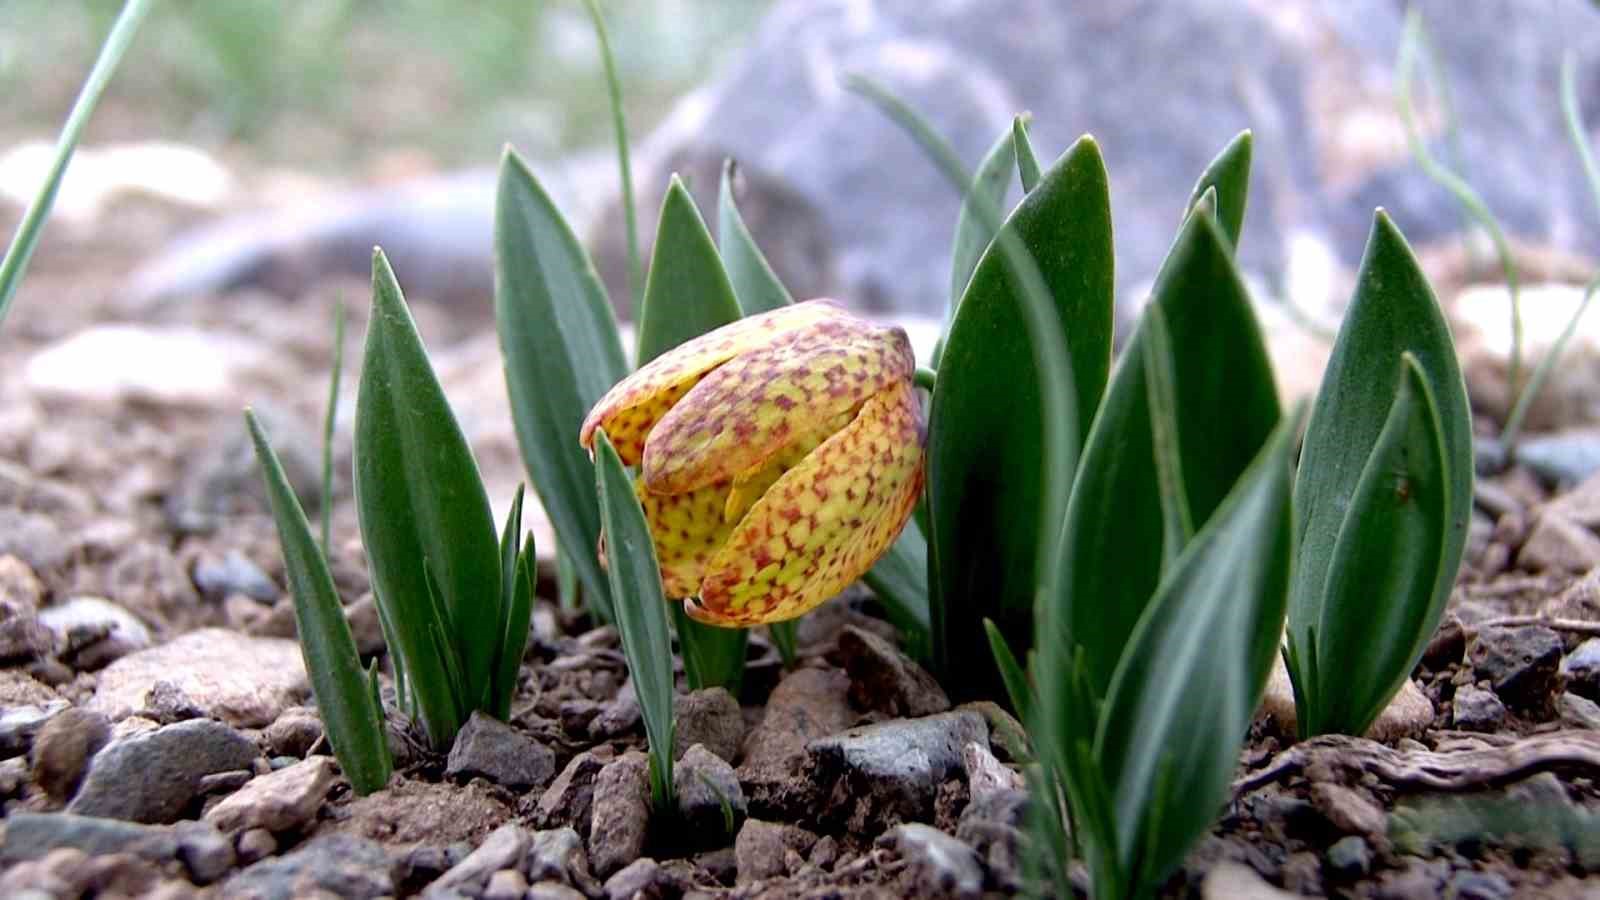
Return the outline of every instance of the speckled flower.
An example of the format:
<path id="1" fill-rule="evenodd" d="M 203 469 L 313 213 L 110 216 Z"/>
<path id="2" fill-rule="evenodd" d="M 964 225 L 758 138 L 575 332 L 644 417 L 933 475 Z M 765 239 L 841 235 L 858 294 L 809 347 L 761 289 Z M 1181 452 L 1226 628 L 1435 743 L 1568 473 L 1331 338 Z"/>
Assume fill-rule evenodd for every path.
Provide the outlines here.
<path id="1" fill-rule="evenodd" d="M 797 617 L 835 595 L 867 571 L 895 540 L 913 511 L 922 486 L 925 431 L 913 384 L 914 358 L 905 332 L 850 315 L 831 300 L 812 300 L 738 321 L 668 351 L 613 387 L 592 409 L 582 426 L 580 443 L 592 451 L 595 430 L 604 428 L 625 465 L 643 464 L 635 486 L 650 526 L 668 598 L 685 599 L 688 615 L 703 622 L 736 628 Z"/>

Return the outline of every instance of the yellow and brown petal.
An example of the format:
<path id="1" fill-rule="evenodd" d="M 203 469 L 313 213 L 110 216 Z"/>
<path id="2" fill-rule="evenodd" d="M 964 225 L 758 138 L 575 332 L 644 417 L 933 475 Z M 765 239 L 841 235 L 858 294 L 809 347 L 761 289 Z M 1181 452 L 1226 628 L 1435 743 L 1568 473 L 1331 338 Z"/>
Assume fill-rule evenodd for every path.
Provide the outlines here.
<path id="1" fill-rule="evenodd" d="M 626 464 L 643 464 L 635 487 L 650 528 L 668 598 L 689 598 L 686 611 L 699 620 L 734 628 L 796 617 L 834 595 L 865 572 L 890 546 L 911 514 L 922 486 L 922 411 L 912 385 L 914 361 L 905 332 L 854 317 L 830 301 L 818 300 L 751 317 L 680 345 L 614 386 L 587 416 L 579 440 L 591 450 L 594 431 L 604 426 Z"/>

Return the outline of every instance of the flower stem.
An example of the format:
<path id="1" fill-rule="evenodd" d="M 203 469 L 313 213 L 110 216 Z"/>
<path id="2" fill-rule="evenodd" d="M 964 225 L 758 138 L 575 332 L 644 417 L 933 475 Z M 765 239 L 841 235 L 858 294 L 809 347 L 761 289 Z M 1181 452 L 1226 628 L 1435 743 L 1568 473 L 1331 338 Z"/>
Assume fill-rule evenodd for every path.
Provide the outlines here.
<path id="1" fill-rule="evenodd" d="M 925 367 L 918 367 L 915 372 L 914 377 L 914 382 L 916 386 L 922 388 L 931 394 L 934 390 L 937 374 L 935 370 Z"/>

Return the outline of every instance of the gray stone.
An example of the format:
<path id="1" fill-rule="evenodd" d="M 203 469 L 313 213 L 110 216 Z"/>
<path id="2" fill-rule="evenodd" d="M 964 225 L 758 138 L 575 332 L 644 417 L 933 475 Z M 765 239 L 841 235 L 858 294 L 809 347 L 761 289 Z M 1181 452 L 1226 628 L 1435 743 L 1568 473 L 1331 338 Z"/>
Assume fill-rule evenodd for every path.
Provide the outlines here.
<path id="1" fill-rule="evenodd" d="M 941 782 L 962 772 L 962 748 L 971 741 L 987 745 L 988 735 L 985 720 L 975 712 L 961 711 L 914 719 L 900 719 L 857 728 L 809 743 L 810 775 L 824 801 L 823 818 L 843 818 L 850 831 L 865 832 L 873 822 L 931 821 L 934 798 Z"/>
<path id="2" fill-rule="evenodd" d="M 1460 870 L 1451 876 L 1447 885 L 1448 895 L 1456 900 L 1510 900 L 1514 895 L 1514 890 L 1505 877 L 1495 872 L 1481 872 L 1470 870 Z"/>
<path id="3" fill-rule="evenodd" d="M 225 629 L 204 629 L 185 634 L 167 643 L 119 659 L 101 673 L 97 690 L 86 706 L 115 720 L 143 708 L 147 692 L 159 681 L 166 680 L 177 686 L 204 712 L 238 727 L 255 728 L 270 725 L 287 707 L 295 705 L 309 693 L 301 650 L 293 640 L 251 637 Z"/>
<path id="4" fill-rule="evenodd" d="M 51 517 L 8 507 L 0 507 L 0 554 L 18 557 L 37 572 L 49 573 L 61 567 L 70 556 L 70 543 Z"/>
<path id="5" fill-rule="evenodd" d="M 1452 725 L 1460 730 L 1493 732 L 1504 722 L 1507 710 L 1497 694 L 1471 685 L 1464 685 L 1455 692 L 1452 707 Z"/>
<path id="6" fill-rule="evenodd" d="M 1566 655 L 1562 661 L 1561 670 L 1566 677 L 1568 689 L 1589 699 L 1600 701 L 1600 638 L 1588 638 L 1581 643 L 1571 652 Z"/>
<path id="7" fill-rule="evenodd" d="M 674 766 L 674 782 L 679 814 L 699 845 L 719 846 L 735 834 L 748 809 L 746 799 L 733 768 L 726 760 L 708 750 L 704 745 L 696 744 Z"/>
<path id="8" fill-rule="evenodd" d="M 838 658 L 851 677 L 850 699 L 860 708 L 878 711 L 894 717 L 914 718 L 944 712 L 950 708 L 949 698 L 931 675 L 888 640 L 855 625 L 846 625 L 838 635 Z"/>
<path id="9" fill-rule="evenodd" d="M 789 673 L 770 694 L 761 722 L 747 734 L 738 773 L 754 813 L 775 818 L 787 813 L 801 814 L 813 804 L 812 784 L 800 772 L 807 758 L 806 743 L 839 732 L 849 726 L 857 717 L 846 698 L 850 679 L 838 669 L 806 668 Z"/>
<path id="10" fill-rule="evenodd" d="M 1363 837 L 1356 835 L 1349 835 L 1337 841 L 1328 848 L 1326 855 L 1326 864 L 1332 877 L 1343 880 L 1353 880 L 1365 876 L 1371 870 L 1372 858 L 1371 848 Z"/>
<path id="11" fill-rule="evenodd" d="M 644 753 L 629 752 L 604 767 L 595 780 L 589 844 L 589 856 L 593 874 L 602 879 L 606 879 L 642 854 L 648 834 L 650 815 L 649 763 Z"/>
<path id="12" fill-rule="evenodd" d="M 205 820 L 222 830 L 232 832 L 261 828 L 276 832 L 299 830 L 313 820 L 337 777 L 333 760 L 319 755 L 255 778 L 206 812 Z"/>
<path id="13" fill-rule="evenodd" d="M 186 821 L 172 827 L 176 842 L 176 856 L 183 863 L 195 884 L 206 885 L 220 879 L 232 869 L 237 859 L 232 840 L 207 823 Z"/>
<path id="14" fill-rule="evenodd" d="M 525 900 L 588 900 L 588 895 L 569 886 L 556 882 L 542 882 L 532 884 L 526 893 Z"/>
<path id="15" fill-rule="evenodd" d="M 222 884 L 220 895 L 241 900 L 289 900 L 325 893 L 351 900 L 366 900 L 395 894 L 395 886 L 388 855 L 380 844 L 345 834 L 318 835 L 286 855 L 266 858 L 247 867 Z"/>
<path id="16" fill-rule="evenodd" d="M 786 858 L 788 853 L 804 853 L 810 850 L 817 841 L 817 835 L 795 825 L 749 818 L 742 826 L 736 838 L 734 847 L 736 856 L 737 882 L 741 884 L 782 876 L 788 873 Z"/>
<path id="17" fill-rule="evenodd" d="M 681 758 L 693 745 L 700 744 L 712 753 L 730 763 L 736 759 L 745 730 L 744 719 L 738 701 L 723 687 L 711 687 L 676 696 L 674 700 L 674 757 Z"/>
<path id="18" fill-rule="evenodd" d="M 163 511 L 171 528 L 180 533 L 205 533 L 216 529 L 218 525 L 245 510 L 266 509 L 267 500 L 250 436 L 238 416 L 233 416 L 218 424 L 215 439 L 182 464 L 179 483 L 167 493 Z M 252 406 L 279 459 L 288 480 L 297 496 L 304 499 L 308 516 L 320 510 L 321 486 L 321 457 L 318 433 L 291 410 L 269 403 L 254 402 Z"/>
<path id="19" fill-rule="evenodd" d="M 201 778 L 212 773 L 250 767 L 259 754 L 253 742 L 226 725 L 212 720 L 192 720 L 162 727 L 154 731 L 114 741 L 96 754 L 82 785 L 67 810 L 72 813 L 152 823 L 174 822 L 199 792 Z"/>
<path id="20" fill-rule="evenodd" d="M 69 704 L 63 700 L 55 700 L 40 704 L 28 704 L 0 707 L 0 758 L 9 758 L 27 753 L 33 744 L 38 733 L 50 719 L 68 708 Z"/>
<path id="21" fill-rule="evenodd" d="M 506 823 L 490 833 L 475 850 L 447 871 L 429 887 L 428 894 L 450 890 L 459 890 L 472 893 L 481 891 L 496 871 L 520 866 L 532 842 L 532 835 L 523 827 L 514 823 Z"/>
<path id="22" fill-rule="evenodd" d="M 121 606 L 99 597 L 81 596 L 41 610 L 38 622 L 52 632 L 58 654 L 62 660 L 76 669 L 89 671 L 101 668 L 129 654 L 146 649 L 151 645 L 151 635 L 147 626 L 134 614 Z"/>
<path id="23" fill-rule="evenodd" d="M 195 562 L 192 573 L 193 582 L 207 601 L 219 603 L 230 594 L 240 594 L 262 603 L 271 605 L 279 598 L 280 591 L 276 583 L 252 561 L 237 550 L 230 550 L 220 558 L 210 555 L 203 556 Z"/>
<path id="24" fill-rule="evenodd" d="M 324 724 L 314 707 L 292 707 L 285 710 L 265 731 L 263 736 L 269 749 L 274 755 L 298 757 L 303 758 L 324 734 Z"/>
<path id="25" fill-rule="evenodd" d="M 535 826 L 547 829 L 570 825 L 586 835 L 590 825 L 595 780 L 610 758 L 601 756 L 593 751 L 585 751 L 574 756 L 541 796 L 534 809 L 532 819 Z"/>
<path id="26" fill-rule="evenodd" d="M 573 828 L 550 828 L 550 830 L 534 831 L 533 841 L 523 862 L 522 869 L 528 876 L 528 881 L 544 884 L 564 884 L 592 897 L 600 891 L 600 886 L 589 869 L 589 854 L 584 853 L 584 841 Z"/>
<path id="27" fill-rule="evenodd" d="M 1383 809 L 1363 791 L 1332 782 L 1320 781 L 1312 785 L 1310 795 L 1312 803 L 1328 824 L 1340 832 L 1378 838 L 1386 833 L 1387 817 Z"/>
<path id="28" fill-rule="evenodd" d="M 1569 429 L 1553 434 L 1530 435 L 1519 442 L 1516 449 L 1517 462 L 1525 466 L 1547 481 L 1556 484 L 1577 484 L 1587 480 L 1600 470 L 1600 433 L 1592 428 Z"/>
<path id="29" fill-rule="evenodd" d="M 173 682 L 166 680 L 158 680 L 146 693 L 143 707 L 137 712 L 145 717 L 164 724 L 204 717 L 205 713 L 183 689 Z"/>
<path id="30" fill-rule="evenodd" d="M 962 763 L 971 800 L 975 802 L 989 793 L 1023 790 L 1026 783 L 1021 774 L 1001 763 L 984 743 L 968 742 L 962 749 Z"/>
<path id="31" fill-rule="evenodd" d="M 0 862 L 9 865 L 28 860 L 39 859 L 57 848 L 70 847 L 92 856 L 121 853 L 131 853 L 156 861 L 170 859 L 178 852 L 179 844 L 170 828 L 139 824 L 112 819 L 63 813 L 39 813 L 17 809 L 6 817 L 5 842 L 0 848 Z"/>
<path id="32" fill-rule="evenodd" d="M 1028 796 L 1024 790 L 998 790 L 975 795 L 962 812 L 954 835 L 975 850 L 983 863 L 990 882 L 1001 890 L 1019 892 L 1025 884 L 1021 852 L 1026 840 Z"/>
<path id="33" fill-rule="evenodd" d="M 981 896 L 984 880 L 977 854 L 971 847 L 956 838 L 925 824 L 907 823 L 898 826 L 884 837 L 911 866 L 914 894 L 919 897 L 967 900 Z"/>
<path id="34" fill-rule="evenodd" d="M 1595 730 L 1600 730 L 1600 705 L 1594 701 L 1570 691 L 1564 691 L 1556 700 L 1556 710 L 1562 722 L 1572 727 Z"/>
<path id="35" fill-rule="evenodd" d="M 278 839 L 267 829 L 251 829 L 239 834 L 235 841 L 237 860 L 240 865 L 248 865 L 275 854 L 278 848 Z"/>
<path id="36" fill-rule="evenodd" d="M 561 884 L 580 891 L 585 895 L 594 896 L 601 889 L 590 869 L 589 860 L 582 839 L 576 830 L 570 827 L 536 831 L 522 866 L 530 881 L 542 884 Z"/>
<path id="37" fill-rule="evenodd" d="M 592 739 L 602 740 L 623 735 L 636 730 L 642 721 L 642 713 L 631 678 L 622 685 L 612 700 L 605 705 L 589 724 L 589 734 Z"/>
<path id="38" fill-rule="evenodd" d="M 1600 564 L 1600 538 L 1588 529 L 1547 508 L 1539 517 L 1517 556 L 1517 566 L 1534 571 L 1549 571 L 1582 574 Z"/>
<path id="39" fill-rule="evenodd" d="M 44 724 L 34 742 L 31 755 L 31 775 L 48 795 L 59 802 L 66 802 L 78 788 L 91 760 L 111 739 L 110 723 L 102 715 L 75 708 L 64 710 Z"/>
<path id="40" fill-rule="evenodd" d="M 676 885 L 669 872 L 653 859 L 645 857 L 633 861 L 604 882 L 606 900 L 633 900 L 637 898 L 652 898 L 678 895 L 682 889 L 674 889 Z"/>
<path id="41" fill-rule="evenodd" d="M 1277 888 L 1266 881 L 1250 866 L 1239 862 L 1225 861 L 1214 866 L 1201 883 L 1200 894 L 1202 900 L 1300 900 L 1300 895 Z"/>
<path id="42" fill-rule="evenodd" d="M 521 872 L 514 869 L 503 869 L 491 875 L 481 896 L 483 900 L 523 900 L 528 888 L 528 882 Z"/>
<path id="43" fill-rule="evenodd" d="M 1479 678 L 1489 679 L 1494 690 L 1508 706 L 1520 709 L 1542 710 L 1548 706 L 1557 681 L 1563 646 L 1560 634 L 1543 626 L 1497 627 L 1481 628 L 1469 643 L 1468 656 Z"/>
<path id="44" fill-rule="evenodd" d="M 520 789 L 539 787 L 547 784 L 555 773 L 555 756 L 552 750 L 511 726 L 480 711 L 474 711 L 458 734 L 448 757 L 446 774 L 452 778 L 481 776 L 509 788 Z"/>

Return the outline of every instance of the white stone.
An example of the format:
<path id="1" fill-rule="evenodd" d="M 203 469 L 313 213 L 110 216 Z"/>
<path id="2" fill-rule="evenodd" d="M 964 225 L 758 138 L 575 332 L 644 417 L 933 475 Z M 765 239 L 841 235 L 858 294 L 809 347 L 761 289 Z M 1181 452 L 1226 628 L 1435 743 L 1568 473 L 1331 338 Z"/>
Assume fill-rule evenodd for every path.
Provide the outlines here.
<path id="1" fill-rule="evenodd" d="M 1468 286 L 1448 306 L 1465 379 L 1475 407 L 1503 419 L 1514 401 L 1507 384 L 1512 335 L 1509 293 L 1502 284 Z M 1588 309 L 1547 383 L 1528 411 L 1523 427 L 1536 431 L 1556 430 L 1570 426 L 1600 422 L 1600 310 Z M 1541 359 L 1549 352 L 1583 300 L 1584 287 L 1574 284 L 1550 283 L 1523 285 L 1519 294 L 1523 327 L 1522 376 L 1524 385 Z"/>
<path id="2" fill-rule="evenodd" d="M 203 712 L 239 728 L 260 728 L 271 724 L 286 707 L 300 704 L 309 691 L 300 647 L 292 640 L 247 636 L 233 631 L 213 628 L 191 632 L 160 646 L 125 656 L 101 671 L 98 688 L 86 707 L 116 721 L 144 708 L 147 693 L 158 680 L 172 682 Z"/>
<path id="3" fill-rule="evenodd" d="M 251 375 L 267 372 L 272 361 L 265 345 L 239 335 L 220 334 L 187 327 L 164 327 L 106 323 L 84 329 L 35 353 L 25 365 L 23 381 L 28 389 L 43 400 L 117 406 L 134 401 L 165 406 L 240 406 Z"/>
<path id="4" fill-rule="evenodd" d="M 1432 722 L 1435 711 L 1431 703 L 1414 681 L 1407 679 L 1399 691 L 1377 718 L 1365 736 L 1375 741 L 1388 742 L 1420 735 Z M 1273 719 L 1284 732 L 1294 735 L 1297 725 L 1292 683 L 1280 654 L 1275 661 L 1260 706 L 1260 711 Z"/>

